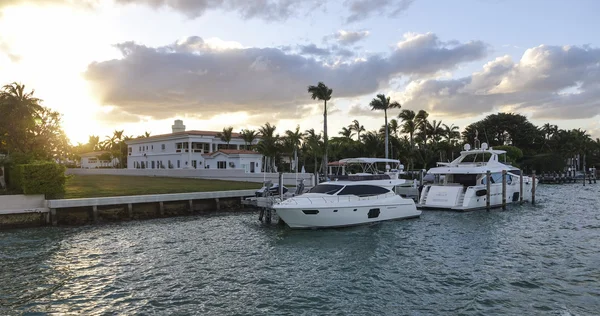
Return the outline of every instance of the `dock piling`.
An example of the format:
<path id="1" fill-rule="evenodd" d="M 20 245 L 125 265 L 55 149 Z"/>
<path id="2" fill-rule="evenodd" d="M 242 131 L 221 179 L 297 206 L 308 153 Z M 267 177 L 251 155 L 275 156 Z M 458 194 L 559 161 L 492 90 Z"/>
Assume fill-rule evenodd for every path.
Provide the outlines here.
<path id="1" fill-rule="evenodd" d="M 535 205 L 535 198 L 536 180 L 536 174 L 535 170 L 533 170 L 532 179 L 531 200 L 532 205 Z"/>
<path id="2" fill-rule="evenodd" d="M 491 196 L 490 189 L 491 191 L 491 173 L 489 169 L 486 173 L 486 210 L 490 211 L 491 204 L 490 200 Z"/>
<path id="3" fill-rule="evenodd" d="M 128 203 L 127 206 L 128 209 L 128 213 L 129 219 L 133 219 L 133 208 L 132 203 Z"/>
<path id="4" fill-rule="evenodd" d="M 520 204 L 523 204 L 523 175 L 521 172 L 519 179 L 520 177 L 520 189 L 519 194 Z"/>
<path id="5" fill-rule="evenodd" d="M 502 173 L 502 209 L 505 210 L 506 208 L 506 170 L 503 170 Z"/>
<path id="6" fill-rule="evenodd" d="M 50 208 L 50 217 L 52 225 L 53 226 L 57 226 L 58 222 L 56 208 Z"/>
<path id="7" fill-rule="evenodd" d="M 94 222 L 98 222 L 98 207 L 97 205 L 93 205 L 92 208 L 93 216 L 93 220 Z"/>
<path id="8" fill-rule="evenodd" d="M 164 202 L 160 201 L 162 202 L 159 202 L 159 212 L 160 216 L 164 216 Z"/>

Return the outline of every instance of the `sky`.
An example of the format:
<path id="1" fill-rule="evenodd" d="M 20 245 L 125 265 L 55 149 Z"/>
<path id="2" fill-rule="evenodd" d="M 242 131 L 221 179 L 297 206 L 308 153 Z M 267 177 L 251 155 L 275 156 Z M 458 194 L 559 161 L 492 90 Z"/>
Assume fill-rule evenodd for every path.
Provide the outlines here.
<path id="1" fill-rule="evenodd" d="M 311 100 L 306 88 L 321 81 L 334 90 L 328 108 L 328 135 L 333 136 L 356 119 L 368 130 L 379 129 L 384 123 L 383 112 L 371 111 L 369 101 L 382 92 L 402 105 L 402 109 L 427 110 L 431 119 L 462 128 L 490 114 L 509 111 L 525 115 L 536 125 L 551 123 L 565 129 L 582 128 L 595 137 L 600 137 L 600 45 L 598 36 L 600 0 L 459 0 L 160 0 L 0 0 L 0 85 L 18 81 L 34 91 L 45 105 L 63 114 L 63 126 L 73 144 L 88 142 L 88 135 L 99 135 L 101 139 L 117 130 L 125 130 L 125 135 L 138 136 L 147 131 L 153 135 L 169 133 L 174 119 L 182 119 L 189 130 L 254 129 L 270 121 L 282 135 L 287 129 L 323 129 L 322 102 Z M 391 110 L 388 117 L 395 118 L 400 110 Z"/>

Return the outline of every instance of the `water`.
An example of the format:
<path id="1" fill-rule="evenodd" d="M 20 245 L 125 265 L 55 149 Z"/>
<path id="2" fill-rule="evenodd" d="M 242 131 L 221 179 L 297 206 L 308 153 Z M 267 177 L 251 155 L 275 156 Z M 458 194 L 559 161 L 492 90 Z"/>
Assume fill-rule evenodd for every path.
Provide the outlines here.
<path id="1" fill-rule="evenodd" d="M 432 314 L 591 315 L 600 311 L 600 185 L 580 185 L 540 186 L 538 193 L 538 205 L 514 206 L 505 211 L 498 210 L 463 213 L 428 211 L 419 219 L 342 229 L 313 231 L 297 231 L 258 223 L 256 214 L 236 214 L 207 217 L 188 217 L 71 228 L 45 228 L 0 232 L 0 315 L 58 313 L 96 315 L 105 314 L 286 315 L 428 315 Z"/>

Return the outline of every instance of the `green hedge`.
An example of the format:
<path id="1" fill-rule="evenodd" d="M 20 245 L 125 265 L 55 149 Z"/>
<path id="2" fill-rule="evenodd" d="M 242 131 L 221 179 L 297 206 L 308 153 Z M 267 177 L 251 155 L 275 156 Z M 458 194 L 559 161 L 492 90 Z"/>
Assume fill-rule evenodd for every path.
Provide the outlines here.
<path id="1" fill-rule="evenodd" d="M 65 172 L 66 168 L 64 166 L 50 162 L 15 165 L 11 166 L 10 171 L 10 187 L 14 190 L 26 194 L 45 194 L 47 199 L 60 198 L 64 196 L 66 179 Z"/>

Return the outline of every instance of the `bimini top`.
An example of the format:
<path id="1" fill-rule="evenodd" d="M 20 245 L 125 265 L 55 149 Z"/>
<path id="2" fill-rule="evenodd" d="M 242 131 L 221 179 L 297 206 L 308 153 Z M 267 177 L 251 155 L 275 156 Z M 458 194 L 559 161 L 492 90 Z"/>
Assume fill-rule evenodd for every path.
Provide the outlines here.
<path id="1" fill-rule="evenodd" d="M 368 157 L 370 158 L 348 158 L 340 160 L 341 161 L 338 162 L 347 164 L 350 163 L 360 163 L 367 164 L 380 163 L 380 162 L 400 164 L 400 160 L 381 158 L 372 158 Z"/>

